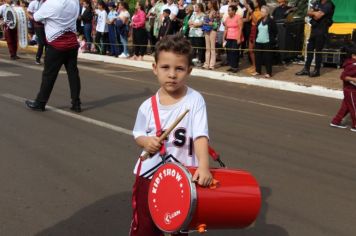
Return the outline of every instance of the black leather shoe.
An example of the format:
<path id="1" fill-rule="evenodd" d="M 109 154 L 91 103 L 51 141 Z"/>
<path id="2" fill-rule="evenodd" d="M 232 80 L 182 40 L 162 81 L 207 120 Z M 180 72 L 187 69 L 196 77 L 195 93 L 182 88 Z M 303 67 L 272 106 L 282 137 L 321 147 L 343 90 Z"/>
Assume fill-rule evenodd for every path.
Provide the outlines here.
<path id="1" fill-rule="evenodd" d="M 32 110 L 37 111 L 45 111 L 45 105 L 40 103 L 36 101 L 34 101 L 26 100 L 25 102 L 26 106 Z"/>
<path id="2" fill-rule="evenodd" d="M 310 72 L 306 69 L 305 68 L 303 69 L 295 74 L 295 75 L 300 76 L 304 76 L 305 75 L 309 76 L 310 74 Z"/>
<path id="3" fill-rule="evenodd" d="M 312 77 L 319 77 L 320 75 L 320 71 L 316 70 L 312 72 L 311 72 L 309 76 Z"/>
<path id="4" fill-rule="evenodd" d="M 78 113 L 82 112 L 81 107 L 81 105 L 79 104 L 73 104 L 71 108 L 69 108 L 73 111 Z"/>

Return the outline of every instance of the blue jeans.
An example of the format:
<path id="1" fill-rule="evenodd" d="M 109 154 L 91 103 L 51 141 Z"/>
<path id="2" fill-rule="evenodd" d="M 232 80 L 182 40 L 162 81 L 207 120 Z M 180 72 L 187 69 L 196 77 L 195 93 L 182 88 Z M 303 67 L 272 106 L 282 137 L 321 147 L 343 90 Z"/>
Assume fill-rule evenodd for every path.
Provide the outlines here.
<path id="1" fill-rule="evenodd" d="M 90 50 L 91 48 L 92 37 L 91 35 L 92 29 L 92 25 L 90 24 L 84 24 L 84 36 L 86 40 L 87 44 L 87 49 Z"/>
<path id="2" fill-rule="evenodd" d="M 110 24 L 109 26 L 108 24 L 109 35 L 110 51 L 111 55 L 116 56 L 117 56 L 119 52 L 118 50 L 117 43 L 116 28 L 114 24 Z"/>

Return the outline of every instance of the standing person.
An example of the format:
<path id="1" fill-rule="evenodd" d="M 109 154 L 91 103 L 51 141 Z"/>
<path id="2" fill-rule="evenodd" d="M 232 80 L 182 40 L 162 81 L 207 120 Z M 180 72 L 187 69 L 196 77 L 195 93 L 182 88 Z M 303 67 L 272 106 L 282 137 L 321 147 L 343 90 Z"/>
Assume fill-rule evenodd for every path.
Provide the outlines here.
<path id="1" fill-rule="evenodd" d="M 300 71 L 295 74 L 298 76 L 307 75 L 311 77 L 316 77 L 320 76 L 320 71 L 322 60 L 322 56 L 321 52 L 325 44 L 329 27 L 333 24 L 332 18 L 334 13 L 335 5 L 331 1 L 327 0 L 322 0 L 314 3 L 311 9 L 307 14 L 311 19 L 311 33 L 308 41 L 307 48 L 307 59 L 305 63 L 304 68 Z M 316 54 L 315 57 L 315 66 L 314 71 L 310 73 L 310 67 L 314 57 L 314 49 Z"/>
<path id="2" fill-rule="evenodd" d="M 84 35 L 86 42 L 87 47 L 86 51 L 90 52 L 91 48 L 92 38 L 92 24 L 94 15 L 92 5 L 91 0 L 84 0 L 83 4 L 83 8 L 85 8 L 84 12 L 82 13 L 81 18 L 82 21 L 84 26 L 83 27 Z"/>
<path id="3" fill-rule="evenodd" d="M 97 22 L 96 29 L 95 42 L 96 52 L 105 55 L 107 50 L 108 38 L 108 34 L 107 15 L 107 11 L 106 9 L 107 7 L 105 2 L 101 0 L 101 1 L 98 2 L 98 9 L 95 10 L 95 14 L 97 15 Z"/>
<path id="4" fill-rule="evenodd" d="M 205 57 L 205 61 L 203 67 L 204 69 L 208 69 L 213 70 L 215 66 L 216 60 L 216 54 L 215 47 L 217 35 L 217 29 L 219 25 L 220 21 L 219 19 L 220 19 L 218 11 L 219 9 L 217 0 L 209 0 L 207 6 L 208 10 L 206 14 L 203 26 L 203 29 L 205 37 L 205 44 L 206 48 Z"/>
<path id="5" fill-rule="evenodd" d="M 164 36 L 173 34 L 173 31 L 172 22 L 169 16 L 170 14 L 170 10 L 167 8 L 168 9 L 164 9 L 163 13 L 163 17 L 164 16 L 162 25 L 160 29 L 159 36 L 159 40 L 161 40 Z"/>
<path id="6" fill-rule="evenodd" d="M 133 36 L 134 52 L 134 56 L 131 58 L 134 60 L 138 60 L 142 61 L 146 51 L 148 41 L 147 36 L 147 32 L 145 28 L 145 22 L 146 16 L 144 10 L 144 4 L 141 2 L 137 1 L 135 8 L 135 12 L 132 18 L 132 21 L 131 26 L 133 30 Z"/>
<path id="7" fill-rule="evenodd" d="M 266 74 L 263 76 L 266 78 L 270 78 L 272 75 L 272 70 L 273 52 L 267 50 L 271 50 L 276 43 L 276 39 L 278 32 L 277 26 L 274 20 L 270 17 L 269 10 L 268 6 L 262 6 L 261 11 L 262 18 L 257 22 L 257 29 L 255 45 L 256 53 L 255 51 L 256 59 L 256 71 L 253 75 L 261 74 L 262 65 L 265 65 L 266 69 Z"/>
<path id="8" fill-rule="evenodd" d="M 81 112 L 80 90 L 81 88 L 79 73 L 77 65 L 78 47 L 79 47 L 76 35 L 76 21 L 79 14 L 79 6 L 77 0 L 50 0 L 44 2 L 39 10 L 34 15 L 34 20 L 40 22 L 44 22 L 46 37 L 48 43 L 44 63 L 44 69 L 42 75 L 42 81 L 39 93 L 34 101 L 27 100 L 24 104 L 31 109 L 37 111 L 45 111 L 45 106 L 48 101 L 58 75 L 60 68 L 64 65 L 67 72 L 71 94 L 71 110 L 77 112 Z"/>
<path id="9" fill-rule="evenodd" d="M 256 37 L 257 29 L 257 23 L 261 18 L 262 17 L 261 12 L 261 7 L 266 5 L 266 1 L 264 0 L 253 0 L 255 1 L 254 4 L 255 7 L 252 13 L 251 19 L 251 29 L 249 39 L 249 47 L 248 45 L 250 59 L 251 61 L 251 67 L 249 67 L 246 71 L 251 74 L 251 75 L 256 73 L 256 62 L 254 50 Z"/>
<path id="10" fill-rule="evenodd" d="M 237 6 L 235 5 L 230 5 L 228 9 L 228 16 L 225 21 L 225 31 L 224 38 L 226 41 L 226 46 L 227 60 L 230 67 L 228 70 L 229 71 L 233 73 L 237 73 L 239 69 L 238 70 L 239 62 L 239 53 L 238 49 L 240 44 L 241 44 L 243 35 L 242 34 L 242 30 L 243 24 L 242 19 L 240 15 L 236 14 L 237 10 Z"/>
<path id="11" fill-rule="evenodd" d="M 204 33 L 202 29 L 202 26 L 204 22 L 205 15 L 204 11 L 204 7 L 202 3 L 199 3 L 194 6 L 194 12 L 190 18 L 189 23 L 190 30 L 189 31 L 189 38 L 193 47 L 193 57 L 194 57 L 193 61 L 197 67 L 202 66 L 204 61 L 205 41 Z"/>
<path id="12" fill-rule="evenodd" d="M 170 16 L 169 16 L 174 26 L 176 26 L 176 18 L 178 14 L 179 8 L 178 10 L 178 6 L 174 3 L 174 0 L 167 0 L 167 2 L 162 8 L 160 14 L 160 18 L 163 22 L 163 10 L 168 9 L 171 11 Z M 175 28 L 173 28 L 173 33 L 176 33 L 177 31 L 177 29 Z"/>
<path id="13" fill-rule="evenodd" d="M 155 8 L 153 13 L 151 14 L 155 17 L 153 29 L 153 34 L 156 39 L 158 39 L 159 31 L 163 21 L 161 19 L 161 12 L 164 5 L 165 5 L 164 0 L 158 0 L 155 4 Z"/>
<path id="14" fill-rule="evenodd" d="M 148 32 L 148 39 L 150 43 L 150 52 L 151 54 L 154 53 L 154 45 L 156 44 L 157 40 L 157 39 L 154 34 L 154 24 L 156 16 L 155 13 L 156 4 L 156 0 L 151 0 L 150 3 L 151 7 L 148 11 L 146 17 L 146 28 Z"/>
<path id="15" fill-rule="evenodd" d="M 191 47 L 189 41 L 179 34 L 167 36 L 156 44 L 155 61 L 153 65 L 153 72 L 157 77 L 160 87 L 154 96 L 157 102 L 157 108 L 160 120 L 162 130 L 168 128 L 180 114 L 189 108 L 189 112 L 179 124 L 180 129 L 172 132 L 164 143 L 164 150 L 167 155 L 165 156 L 168 160 L 177 161 L 185 165 L 198 167 L 192 179 L 202 186 L 208 186 L 212 180 L 212 176 L 209 170 L 208 141 L 209 140 L 206 107 L 204 99 L 201 94 L 186 85 L 187 80 L 192 70 L 191 53 Z M 142 162 L 138 161 L 134 171 L 136 178 L 133 195 L 133 218 L 130 232 L 130 236 L 164 236 L 154 223 L 150 215 L 148 207 L 148 188 L 151 181 L 151 177 L 158 166 L 163 164 L 162 158 L 157 152 L 161 149 L 162 143 L 159 143 L 156 135 L 159 131 L 155 124 L 151 99 L 147 99 L 139 108 L 133 132 L 134 137 L 136 142 L 143 150 L 153 155 L 150 158 Z M 191 142 L 187 142 L 190 138 Z"/>
<path id="16" fill-rule="evenodd" d="M 117 19 L 116 20 L 116 28 L 118 35 L 117 39 L 118 38 L 120 38 L 120 42 L 122 45 L 122 52 L 119 56 L 119 58 L 127 58 L 129 57 L 128 44 L 129 23 L 130 17 L 130 13 L 128 12 L 129 6 L 127 2 L 123 1 L 120 1 L 122 2 L 119 2 L 119 12 L 120 12 Z"/>
<path id="17" fill-rule="evenodd" d="M 279 6 L 274 9 L 272 16 L 275 21 L 279 21 L 284 20 L 287 16 L 291 7 L 290 8 L 287 4 L 287 0 L 278 0 L 278 2 Z"/>
<path id="18" fill-rule="evenodd" d="M 47 45 L 46 41 L 46 37 L 45 33 L 44 26 L 41 22 L 38 22 L 34 21 L 33 16 L 34 13 L 39 10 L 40 6 L 43 4 L 44 0 L 33 0 L 32 3 L 31 1 L 27 10 L 29 19 L 33 22 L 34 29 L 36 37 L 37 45 L 38 45 L 37 50 L 35 61 L 36 64 L 41 64 L 41 58 L 43 54 L 44 49 Z"/>
<path id="19" fill-rule="evenodd" d="M 183 35 L 187 38 L 189 38 L 189 33 L 190 29 L 189 22 L 192 15 L 194 11 L 193 5 L 192 4 L 188 4 L 185 9 L 186 13 L 186 15 L 183 21 L 182 32 Z"/>
<path id="20" fill-rule="evenodd" d="M 175 23 L 174 29 L 175 27 L 175 33 L 180 32 L 183 25 L 183 22 L 186 15 L 186 9 L 185 11 L 186 6 L 184 2 L 184 0 L 178 0 L 177 5 L 178 9 L 178 13 L 175 20 L 174 25 Z"/>
<path id="21" fill-rule="evenodd" d="M 17 56 L 18 42 L 18 38 L 17 27 L 13 28 L 15 29 L 10 29 L 6 22 L 5 23 L 3 26 L 4 31 L 5 35 L 5 39 L 7 43 L 9 52 L 10 54 L 10 59 L 12 60 L 16 60 L 21 58 Z M 11 4 L 12 4 L 12 0 L 5 0 L 5 4 L 1 5 L 0 8 L 0 17 L 5 17 L 5 12 L 7 7 L 12 7 Z"/>
<path id="22" fill-rule="evenodd" d="M 116 28 L 116 20 L 118 16 L 118 14 L 116 10 L 115 4 L 114 2 L 110 2 L 108 3 L 109 13 L 107 19 L 108 31 L 110 50 L 110 56 L 118 57 L 119 54 L 118 47 Z"/>
<path id="23" fill-rule="evenodd" d="M 330 124 L 331 127 L 342 128 L 348 128 L 341 123 L 343 118 L 350 113 L 352 124 L 351 131 L 356 132 L 356 103 L 355 105 L 356 97 L 356 47 L 354 46 L 348 49 L 350 55 L 352 56 L 344 61 L 343 67 L 344 69 L 340 77 L 343 82 L 343 88 L 344 98 L 341 105 L 340 109 L 332 120 Z"/>

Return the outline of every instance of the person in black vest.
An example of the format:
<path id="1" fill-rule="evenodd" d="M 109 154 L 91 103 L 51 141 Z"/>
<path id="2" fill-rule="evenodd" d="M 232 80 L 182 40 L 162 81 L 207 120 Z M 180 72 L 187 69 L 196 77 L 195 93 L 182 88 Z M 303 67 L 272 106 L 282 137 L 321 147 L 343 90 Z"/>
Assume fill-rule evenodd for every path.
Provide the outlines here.
<path id="1" fill-rule="evenodd" d="M 300 71 L 296 73 L 297 76 L 308 75 L 311 77 L 316 77 L 320 76 L 320 71 L 322 60 L 322 54 L 320 53 L 322 50 L 326 41 L 327 36 L 329 27 L 331 26 L 333 22 L 332 20 L 335 8 L 335 5 L 329 0 L 321 0 L 314 3 L 311 9 L 307 14 L 311 19 L 310 23 L 311 25 L 311 32 L 307 47 L 307 59 L 304 68 Z M 314 49 L 316 53 L 315 60 L 315 68 L 313 72 L 310 72 L 310 67 L 313 60 L 314 54 Z"/>
<path id="2" fill-rule="evenodd" d="M 287 1 L 285 0 L 278 0 L 278 2 L 279 6 L 274 9 L 272 16 L 275 22 L 276 21 L 280 21 L 285 19 L 289 13 L 289 11 L 292 8 L 287 5 Z"/>

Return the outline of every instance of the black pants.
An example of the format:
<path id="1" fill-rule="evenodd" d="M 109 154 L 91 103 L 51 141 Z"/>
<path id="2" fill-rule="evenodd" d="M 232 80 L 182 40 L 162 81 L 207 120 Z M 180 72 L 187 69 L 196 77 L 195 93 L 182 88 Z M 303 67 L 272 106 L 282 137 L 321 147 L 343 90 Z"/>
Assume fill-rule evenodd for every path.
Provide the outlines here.
<path id="1" fill-rule="evenodd" d="M 226 42 L 226 47 L 227 61 L 230 67 L 234 69 L 238 69 L 239 63 L 239 55 L 240 51 L 237 50 L 239 47 L 237 40 L 227 39 Z"/>
<path id="2" fill-rule="evenodd" d="M 148 41 L 147 32 L 145 28 L 133 28 L 133 37 L 134 55 L 137 56 L 144 56 L 146 52 Z"/>
<path id="3" fill-rule="evenodd" d="M 273 52 L 269 51 L 258 51 L 261 50 L 271 50 L 272 48 L 271 44 L 269 43 L 257 43 L 256 41 L 255 45 L 255 49 L 256 49 L 255 53 L 256 63 L 256 72 L 260 74 L 261 74 L 262 69 L 262 65 L 265 65 L 267 74 L 272 75 L 272 68 Z"/>
<path id="4" fill-rule="evenodd" d="M 188 39 L 190 39 L 193 49 L 193 58 L 197 58 L 195 57 L 198 56 L 198 58 L 201 63 L 205 62 L 205 37 L 191 37 Z"/>
<path id="5" fill-rule="evenodd" d="M 76 104 L 80 103 L 80 92 L 81 86 L 78 68 L 77 65 L 78 48 L 76 48 L 64 51 L 60 51 L 56 49 L 49 45 L 46 51 L 44 69 L 42 75 L 42 81 L 41 85 L 40 90 L 37 96 L 36 101 L 44 105 L 48 102 L 51 93 L 58 75 L 60 68 L 64 65 L 67 72 L 71 94 L 72 104 Z"/>
<path id="6" fill-rule="evenodd" d="M 96 32 L 95 39 L 95 47 L 97 52 L 103 55 L 105 55 L 107 51 L 108 47 L 109 40 L 108 39 L 108 33 L 106 32 Z"/>
<path id="7" fill-rule="evenodd" d="M 43 52 L 44 49 L 47 45 L 46 41 L 46 37 L 44 27 L 35 27 L 34 30 L 35 30 L 37 45 L 38 43 L 38 47 L 36 55 L 36 59 L 41 59 Z"/>
<path id="8" fill-rule="evenodd" d="M 322 61 L 322 54 L 317 52 L 321 52 L 324 46 L 326 40 L 326 36 L 322 35 L 314 35 L 312 33 L 308 41 L 307 50 L 308 51 L 307 55 L 307 59 L 305 64 L 305 68 L 310 71 L 310 67 L 314 57 L 314 49 L 316 53 L 315 56 L 315 70 L 320 70 Z"/>

